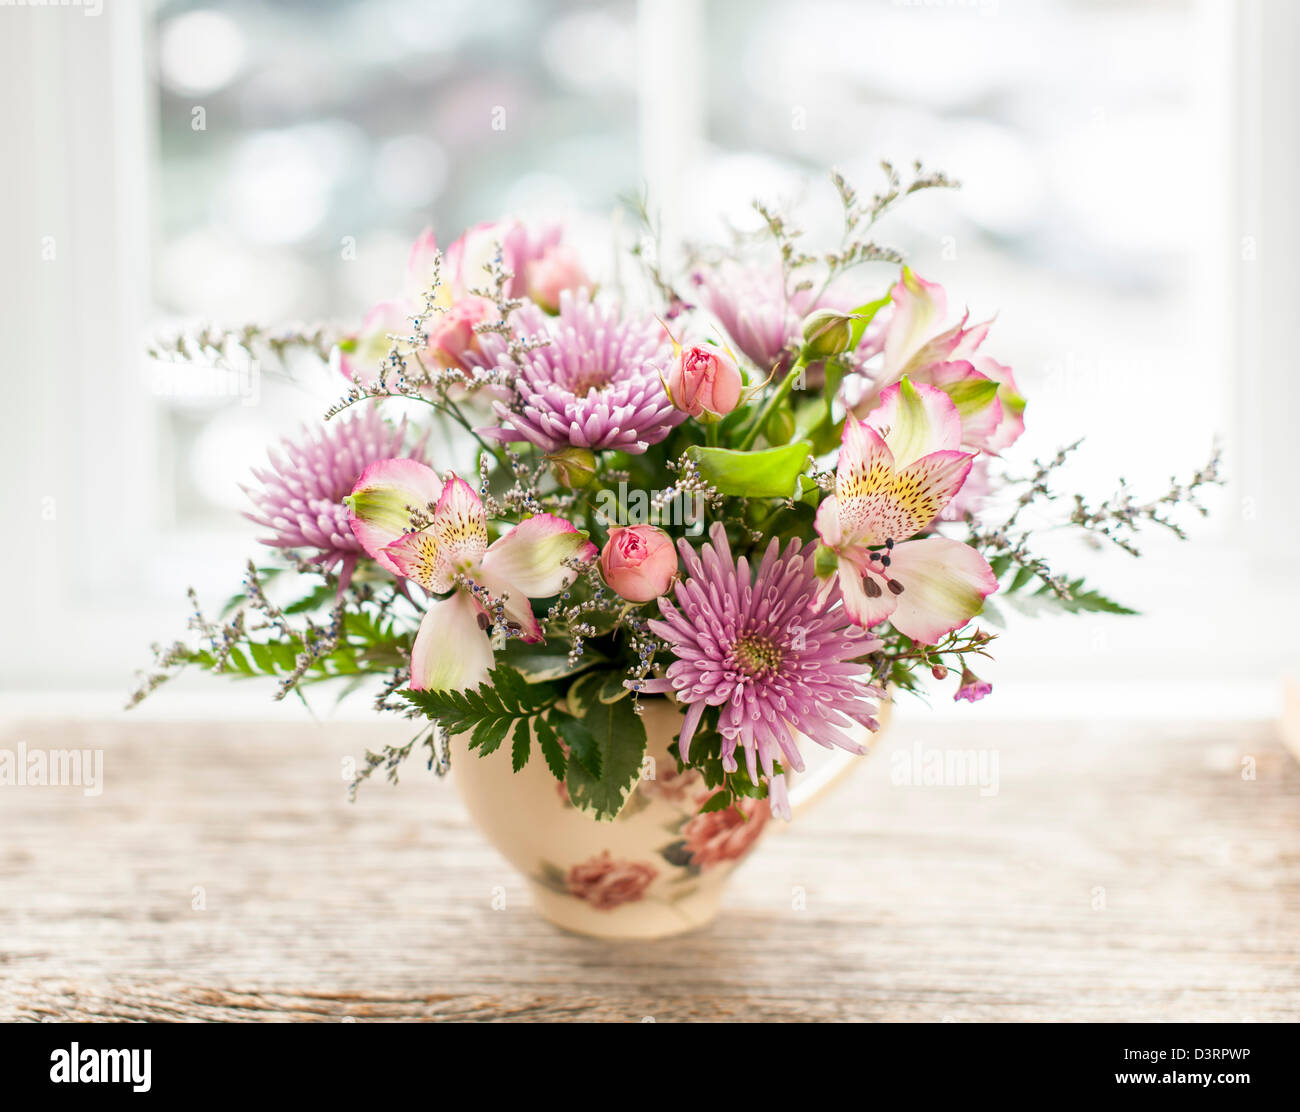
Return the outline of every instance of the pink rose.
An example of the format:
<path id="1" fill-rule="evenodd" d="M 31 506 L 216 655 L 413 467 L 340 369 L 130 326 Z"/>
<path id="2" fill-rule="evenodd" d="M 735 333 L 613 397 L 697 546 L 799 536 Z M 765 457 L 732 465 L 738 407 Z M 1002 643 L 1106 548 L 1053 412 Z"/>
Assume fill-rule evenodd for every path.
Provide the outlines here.
<path id="1" fill-rule="evenodd" d="M 739 402 L 743 384 L 740 372 L 734 360 L 724 352 L 697 346 L 678 350 L 665 382 L 669 397 L 674 407 L 696 417 L 703 415 L 719 417 L 731 412 Z"/>
<path id="2" fill-rule="evenodd" d="M 673 541 L 663 529 L 648 525 L 614 527 L 601 553 L 600 566 L 605 582 L 621 597 L 632 602 L 646 602 L 665 594 L 678 571 L 678 558 Z"/>
<path id="3" fill-rule="evenodd" d="M 565 245 L 557 245 L 550 248 L 539 258 L 529 261 L 525 265 L 525 275 L 527 294 L 531 299 L 548 312 L 558 312 L 561 293 L 567 290 L 575 290 L 590 285 L 588 277 L 573 249 Z"/>
<path id="4" fill-rule="evenodd" d="M 600 855 L 570 869 L 566 879 L 566 886 L 571 895 L 588 903 L 598 910 L 610 910 L 624 903 L 640 900 L 659 872 L 651 865 L 623 860 L 615 861 L 607 850 Z"/>
<path id="5" fill-rule="evenodd" d="M 745 800 L 740 805 L 744 810 L 743 817 L 734 806 L 723 810 L 698 814 L 687 823 L 683 830 L 687 851 L 691 856 L 691 863 L 704 868 L 741 858 L 751 849 L 763 830 L 770 816 L 770 809 L 767 800 Z"/>
<path id="6" fill-rule="evenodd" d="M 484 298 L 473 296 L 466 296 L 455 302 L 445 312 L 430 315 L 426 322 L 428 329 L 428 344 L 426 349 L 435 363 L 442 368 L 465 368 L 463 357 L 469 352 L 479 350 L 479 337 L 474 327 L 478 323 L 494 320 L 498 313 L 494 303 Z"/>

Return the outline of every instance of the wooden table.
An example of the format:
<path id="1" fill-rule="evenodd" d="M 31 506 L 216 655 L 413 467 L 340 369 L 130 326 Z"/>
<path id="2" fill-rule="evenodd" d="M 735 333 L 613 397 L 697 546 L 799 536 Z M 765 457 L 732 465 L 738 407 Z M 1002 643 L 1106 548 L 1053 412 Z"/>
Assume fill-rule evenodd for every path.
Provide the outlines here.
<path id="1" fill-rule="evenodd" d="M 561 933 L 531 913 L 524 887 L 468 824 L 453 790 L 412 761 L 397 789 L 377 782 L 346 803 L 341 759 L 384 741 L 406 740 L 405 724 L 267 726 L 125 722 L 16 723 L 0 731 L 0 746 L 103 749 L 106 790 L 92 799 L 76 788 L 0 787 L 0 1019 L 481 1019 L 1300 1020 L 1300 771 L 1265 726 L 969 725 L 899 722 L 848 784 L 789 830 L 770 837 L 734 877 L 723 917 L 708 931 L 656 943 L 603 943 Z M 1000 790 L 983 797 L 975 787 L 907 787 L 894 783 L 919 746 L 924 750 L 996 749 Z M 492 909 L 495 886 L 506 886 L 507 908 Z"/>

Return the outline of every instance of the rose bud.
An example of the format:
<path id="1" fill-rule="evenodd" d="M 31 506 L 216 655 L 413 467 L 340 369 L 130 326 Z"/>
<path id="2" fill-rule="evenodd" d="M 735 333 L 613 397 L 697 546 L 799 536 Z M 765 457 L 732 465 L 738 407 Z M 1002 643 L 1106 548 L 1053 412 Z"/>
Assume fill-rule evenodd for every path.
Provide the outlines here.
<path id="1" fill-rule="evenodd" d="M 824 309 L 816 311 L 805 318 L 803 326 L 804 347 L 801 354 L 804 362 L 808 363 L 838 356 L 848 349 L 851 338 L 852 318 L 834 310 Z"/>
<path id="2" fill-rule="evenodd" d="M 445 369 L 454 368 L 466 369 L 463 358 L 466 353 L 479 350 L 479 338 L 474 327 L 478 323 L 495 320 L 497 315 L 497 306 L 487 299 L 471 295 L 458 300 L 442 313 L 429 317 L 427 352 L 436 365 Z"/>
<path id="3" fill-rule="evenodd" d="M 663 384 L 674 407 L 695 417 L 720 418 L 735 409 L 740 399 L 743 383 L 739 368 L 729 353 L 701 346 L 682 348 L 675 345 L 675 357 Z"/>
<path id="4" fill-rule="evenodd" d="M 567 290 L 574 290 L 591 285 L 574 249 L 564 245 L 558 245 L 549 249 L 541 258 L 528 262 L 525 267 L 525 280 L 528 297 L 549 313 L 558 313 L 561 293 Z"/>
<path id="5" fill-rule="evenodd" d="M 624 599 L 633 602 L 646 602 L 664 594 L 673 582 L 678 569 L 678 559 L 675 545 L 667 533 L 658 527 L 646 524 L 613 528 L 600 556 L 600 569 L 607 585 Z"/>

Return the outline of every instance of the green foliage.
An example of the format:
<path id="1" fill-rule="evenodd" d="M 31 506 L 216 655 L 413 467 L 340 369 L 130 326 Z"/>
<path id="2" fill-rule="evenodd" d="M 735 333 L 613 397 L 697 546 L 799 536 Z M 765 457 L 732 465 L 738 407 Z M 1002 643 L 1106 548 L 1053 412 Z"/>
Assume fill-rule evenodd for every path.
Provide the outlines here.
<path id="1" fill-rule="evenodd" d="M 705 712 L 691 740 L 689 767 L 697 769 L 701 773 L 708 788 L 717 789 L 701 808 L 700 813 L 719 811 L 738 804 L 741 799 L 761 799 L 767 796 L 768 790 L 765 782 L 754 783 L 749 776 L 745 762 L 741 759 L 735 772 L 725 772 L 722 763 L 722 737 L 716 728 L 717 712 L 713 708 Z M 668 751 L 681 763 L 679 744 L 675 741 Z M 783 771 L 780 762 L 773 762 L 773 770 L 778 774 Z"/>
<path id="2" fill-rule="evenodd" d="M 1050 584 L 1044 584 L 1031 593 L 1017 593 L 1015 582 L 1006 594 L 1001 596 L 1006 603 L 1022 613 L 1033 615 L 1058 611 L 1069 613 L 1105 613 L 1117 615 L 1134 615 L 1139 612 L 1085 586 L 1082 577 L 1064 581 L 1065 595 L 1058 594 Z"/>
<path id="3" fill-rule="evenodd" d="M 558 639 L 540 643 L 530 644 L 518 639 L 511 639 L 503 650 L 496 654 L 497 662 L 507 665 L 518 672 L 530 683 L 542 683 L 580 674 L 607 662 L 608 658 L 598 650 L 590 646 L 586 646 L 583 653 L 574 664 L 569 661 L 570 649 L 569 643 Z"/>
<path id="4" fill-rule="evenodd" d="M 610 702 L 594 701 L 586 704 L 581 724 L 589 733 L 599 754 L 599 773 L 594 773 L 580 761 L 570 762 L 567 780 L 571 802 L 599 820 L 611 820 L 618 815 L 639 778 L 647 741 L 645 727 L 632 699 L 621 698 Z"/>
<path id="5" fill-rule="evenodd" d="M 790 444 L 758 451 L 747 451 L 697 446 L 687 448 L 686 457 L 697 465 L 700 477 L 721 494 L 755 498 L 787 498 L 795 492 L 799 477 L 805 469 L 812 452 L 811 443 L 801 440 Z"/>
<path id="6" fill-rule="evenodd" d="M 503 665 L 491 670 L 488 679 L 474 691 L 426 691 L 404 690 L 401 695 L 449 735 L 470 733 L 468 748 L 478 750 L 480 758 L 495 752 L 507 738 L 512 738 L 512 761 L 516 771 L 524 767 L 529 757 L 534 723 L 539 716 L 554 707 L 559 697 L 557 689 L 549 684 L 530 684 L 518 671 Z"/>

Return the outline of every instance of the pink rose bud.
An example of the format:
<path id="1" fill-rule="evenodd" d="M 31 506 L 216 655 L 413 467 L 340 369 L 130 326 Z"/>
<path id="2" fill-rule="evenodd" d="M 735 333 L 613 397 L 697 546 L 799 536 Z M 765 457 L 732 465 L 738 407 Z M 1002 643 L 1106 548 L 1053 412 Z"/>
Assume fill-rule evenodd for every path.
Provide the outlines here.
<path id="1" fill-rule="evenodd" d="M 731 412 L 739 402 L 743 384 L 739 368 L 730 356 L 718 350 L 698 346 L 678 349 L 664 384 L 674 407 L 696 417 L 706 415 L 717 418 Z"/>
<path id="2" fill-rule="evenodd" d="M 613 528 L 601 553 L 600 568 L 606 583 L 621 597 L 632 602 L 646 602 L 665 594 L 678 571 L 678 557 L 673 541 L 662 529 L 647 524 Z"/>
<path id="3" fill-rule="evenodd" d="M 591 284 L 574 249 L 564 245 L 556 245 L 547 250 L 540 258 L 528 262 L 525 267 L 525 278 L 527 295 L 547 312 L 554 313 L 558 311 L 561 293 L 567 290 L 576 290 Z"/>
<path id="4" fill-rule="evenodd" d="M 473 328 L 478 323 L 494 320 L 498 313 L 494 303 L 482 297 L 466 296 L 453 303 L 446 311 L 427 318 L 428 338 L 427 352 L 438 367 L 465 369 L 464 356 L 470 352 L 479 350 L 479 337 Z"/>

